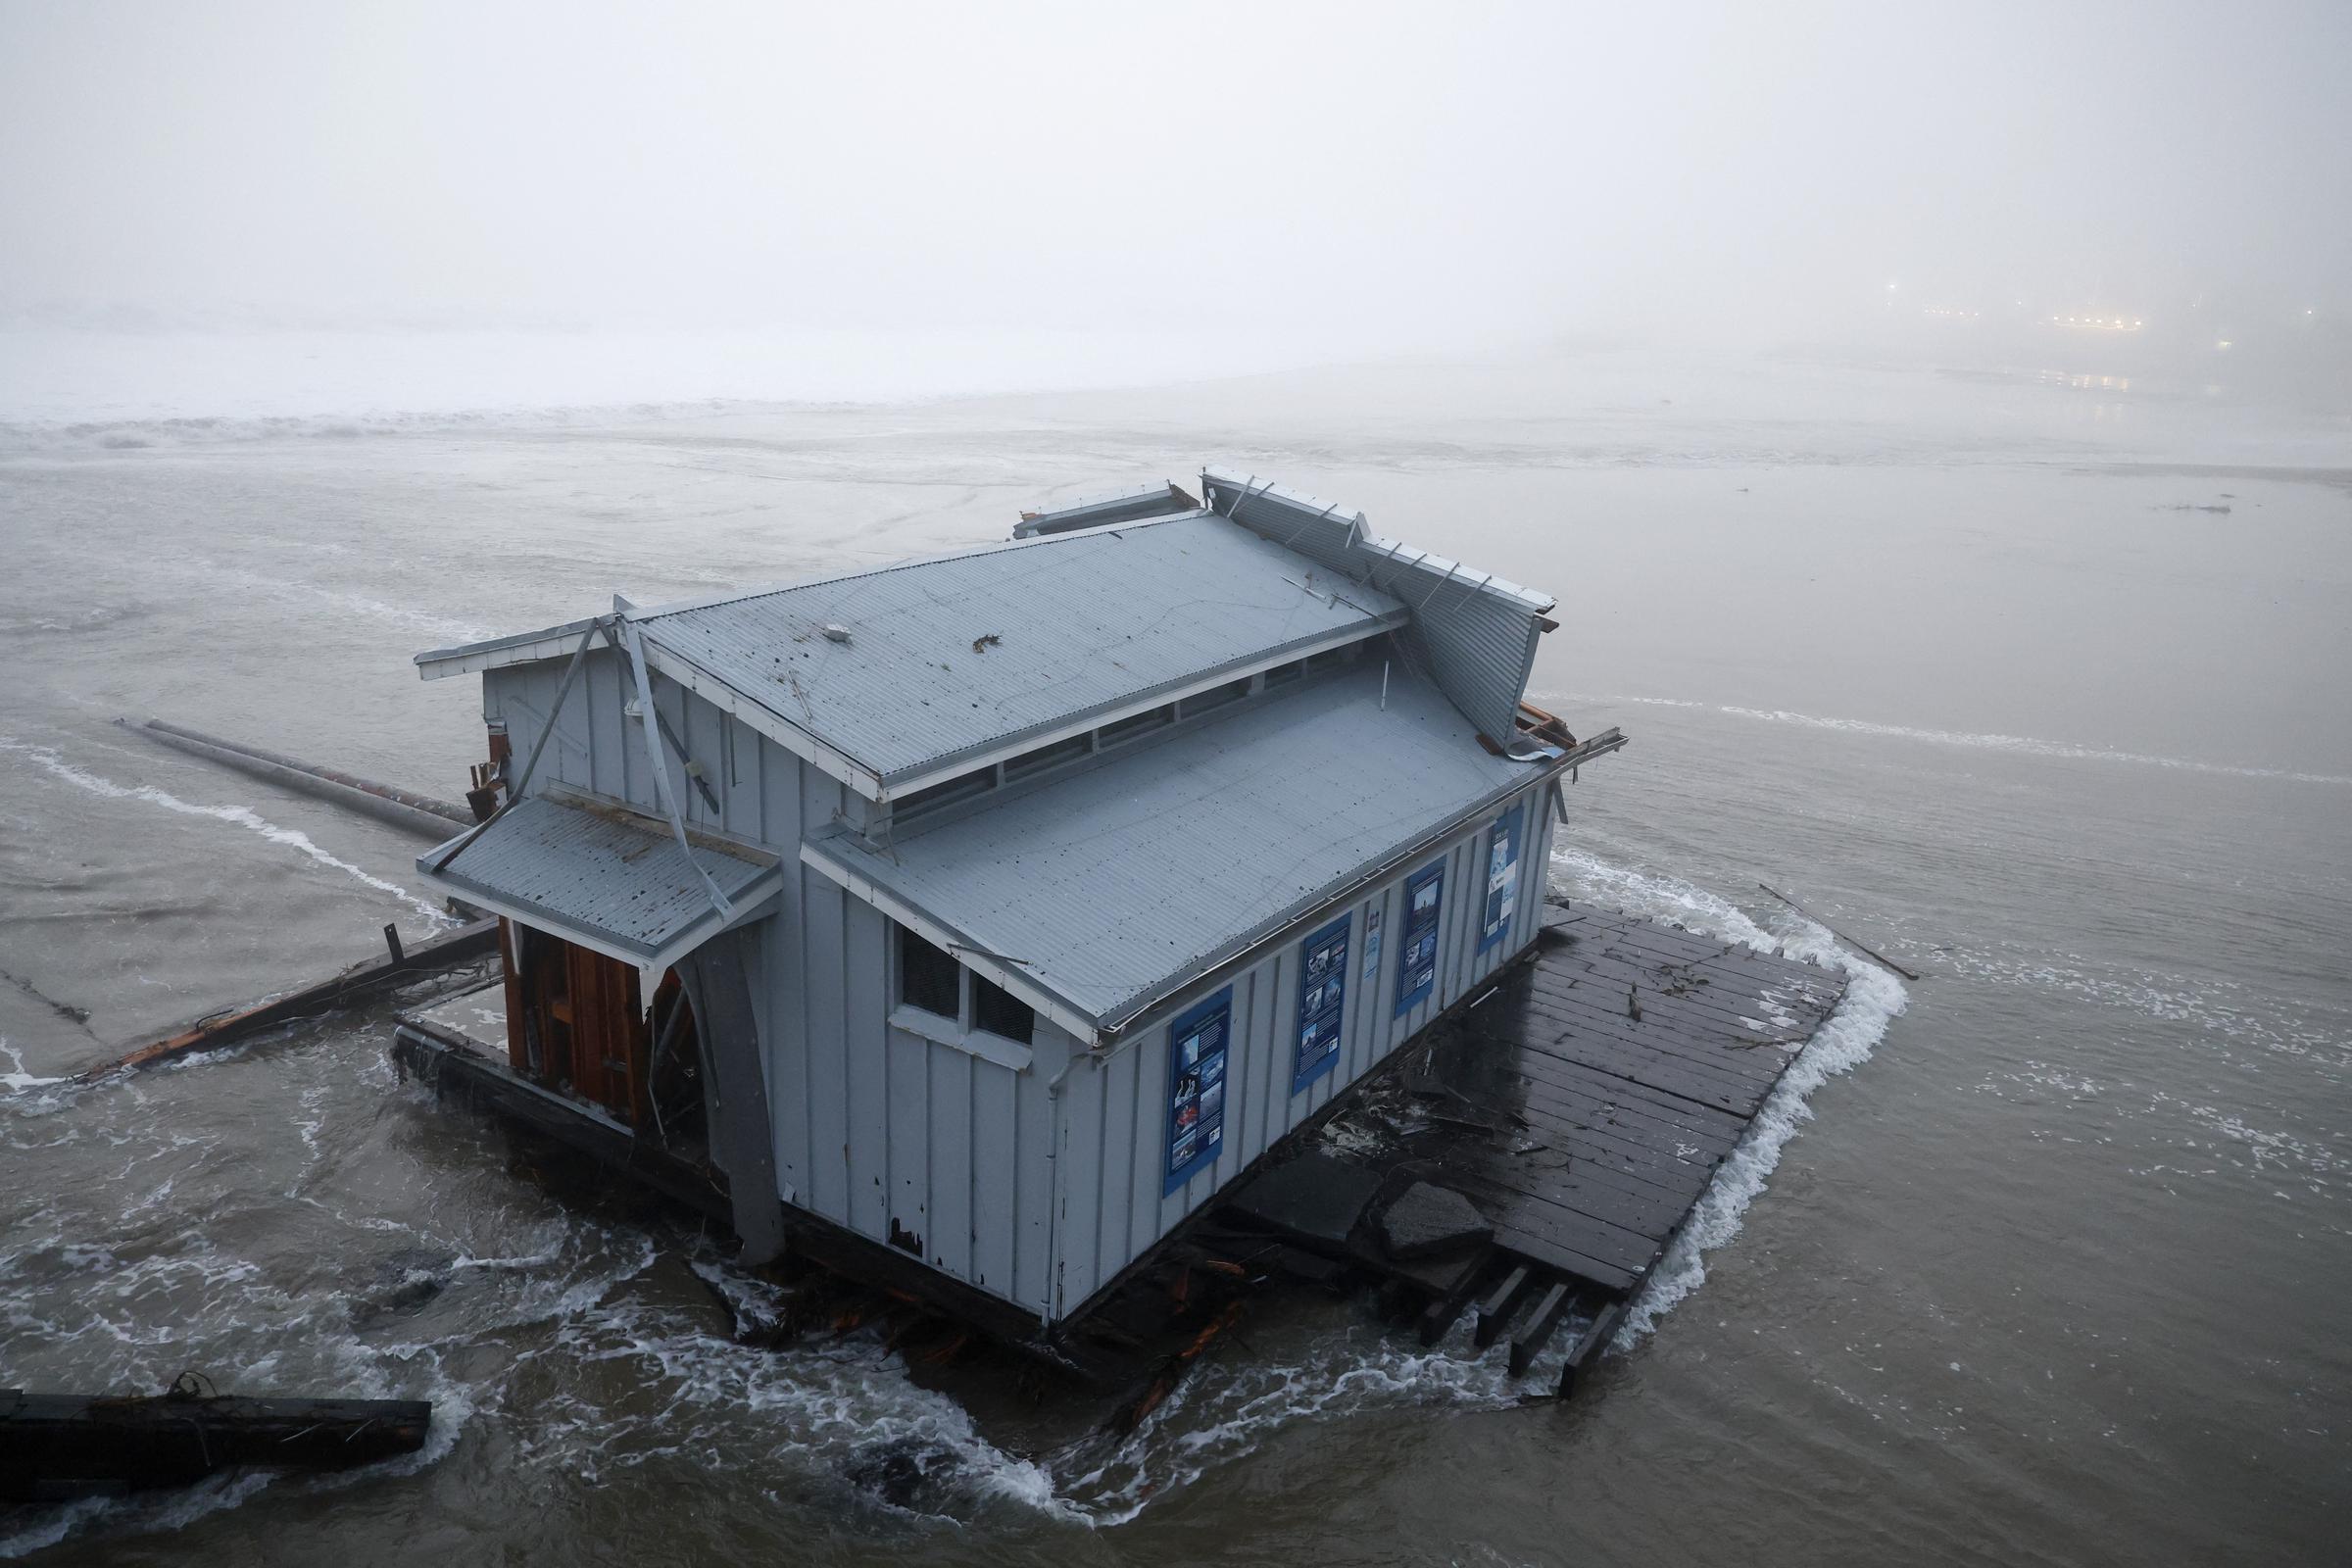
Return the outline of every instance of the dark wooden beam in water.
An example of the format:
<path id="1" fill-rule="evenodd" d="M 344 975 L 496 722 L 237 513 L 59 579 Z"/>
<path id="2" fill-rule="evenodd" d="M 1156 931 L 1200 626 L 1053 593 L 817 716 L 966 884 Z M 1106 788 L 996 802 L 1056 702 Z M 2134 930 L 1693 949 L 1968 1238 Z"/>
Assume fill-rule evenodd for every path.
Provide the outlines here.
<path id="1" fill-rule="evenodd" d="M 1632 1298 L 1620 1298 L 1599 1314 L 1582 1335 L 1563 1367 L 1558 1393 L 1562 1399 L 1572 1396 L 1582 1376 L 1598 1358 L 1623 1326 L 1632 1306 Z"/>
<path id="2" fill-rule="evenodd" d="M 174 1393 L 145 1396 L 95 1396 L 0 1390 L 0 1501 L 40 1502 L 192 1483 L 217 1470 L 237 1466 L 343 1469 L 375 1462 L 421 1449 L 429 1432 L 431 1404 L 416 1400 L 258 1398 Z"/>
<path id="3" fill-rule="evenodd" d="M 413 976 L 456 966 L 496 952 L 498 923 L 495 919 L 475 921 L 403 951 L 395 942 L 385 957 L 360 963 L 331 979 L 245 1008 L 217 1013 L 76 1075 L 75 1082 L 88 1083 L 115 1073 L 151 1066 L 199 1051 L 217 1049 L 287 1023 L 323 1014 L 370 998 Z"/>
<path id="4" fill-rule="evenodd" d="M 1519 1263 L 1510 1268 L 1503 1279 L 1478 1308 L 1473 1342 L 1482 1348 L 1492 1346 L 1522 1302 L 1533 1277 L 1529 1264 Z"/>

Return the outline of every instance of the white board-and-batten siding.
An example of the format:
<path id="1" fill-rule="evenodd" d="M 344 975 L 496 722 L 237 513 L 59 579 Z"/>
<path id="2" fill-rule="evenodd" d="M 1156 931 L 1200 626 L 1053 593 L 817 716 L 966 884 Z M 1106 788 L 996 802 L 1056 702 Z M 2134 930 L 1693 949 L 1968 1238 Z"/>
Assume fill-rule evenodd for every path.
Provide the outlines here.
<path id="1" fill-rule="evenodd" d="M 880 912 L 799 861 L 799 843 L 863 806 L 846 787 L 712 704 L 655 673 L 654 701 L 718 799 L 715 812 L 672 760 L 671 790 L 689 823 L 770 849 L 783 860 L 784 891 L 778 911 L 755 923 L 752 980 L 767 1085 L 780 1200 L 886 1246 L 895 1235 L 935 1268 L 1042 1315 L 1048 1310 L 1054 1109 L 1047 1087 L 1076 1044 L 1044 1017 L 1036 1020 L 1031 1067 L 1020 1072 L 889 1025 L 889 924 Z M 625 665 L 609 648 L 590 653 L 535 778 L 660 812 L 640 721 L 624 713 L 633 691 Z M 516 759 L 528 758 L 562 679 L 563 660 L 485 671 L 485 717 L 505 720 Z"/>
<path id="2" fill-rule="evenodd" d="M 1171 1088 L 1171 1028 L 1164 1022 L 1102 1054 L 1081 1054 L 1062 1087 L 1057 1184 L 1060 1197 L 1053 1316 L 1069 1316 L 1251 1163 L 1524 950 L 1539 928 L 1554 825 L 1547 780 L 1503 801 L 1444 844 L 1401 863 L 1389 878 L 1348 901 L 1330 905 L 1296 922 L 1247 967 L 1195 988 L 1163 1009 L 1170 1016 L 1232 986 L 1224 1134 L 1218 1156 L 1171 1194 L 1164 1190 Z M 1303 941 L 1345 913 L 1350 920 L 1338 1061 L 1305 1089 L 1293 1093 Z M 1443 858 L 1438 968 L 1432 993 L 1400 1016 L 1394 1011 L 1405 881 Z M 1507 935 L 1484 953 L 1478 951 L 1493 825 L 1516 804 L 1522 810 L 1518 886 Z M 1380 961 L 1369 981 L 1363 976 L 1366 922 L 1375 908 L 1382 911 Z"/>
<path id="3" fill-rule="evenodd" d="M 1371 888 L 1297 920 L 1244 966 L 1152 1012 L 1162 1019 L 1230 983 L 1233 997 L 1225 1131 L 1219 1157 L 1173 1194 L 1163 1194 L 1169 1095 L 1169 1028 L 1163 1020 L 1097 1054 L 1040 1015 L 1028 1067 L 1016 1070 L 893 1026 L 888 918 L 798 859 L 802 840 L 864 809 L 850 790 L 714 705 L 656 673 L 654 700 L 717 799 L 714 810 L 673 759 L 670 789 L 689 824 L 771 850 L 784 864 L 779 909 L 747 928 L 780 1200 L 874 1242 L 902 1247 L 948 1275 L 1052 1321 L 1069 1315 L 1268 1149 L 1526 947 L 1537 931 L 1553 829 L 1547 783 L 1533 783 Z M 534 778 L 661 812 L 640 722 L 624 712 L 634 691 L 623 660 L 602 646 L 590 652 Z M 1301 941 L 1345 912 L 1351 920 L 1339 1061 L 1305 1090 L 1292 1094 Z M 1438 977 L 1432 994 L 1402 1017 L 1392 1016 L 1405 879 L 1444 857 Z M 484 715 L 505 722 L 518 765 L 535 746 L 566 662 L 558 659 L 484 672 Z M 1477 952 L 1491 828 L 1515 803 L 1523 809 L 1518 897 L 1506 940 Z M 1362 976 L 1366 917 L 1382 909 L 1380 966 L 1369 981 Z"/>

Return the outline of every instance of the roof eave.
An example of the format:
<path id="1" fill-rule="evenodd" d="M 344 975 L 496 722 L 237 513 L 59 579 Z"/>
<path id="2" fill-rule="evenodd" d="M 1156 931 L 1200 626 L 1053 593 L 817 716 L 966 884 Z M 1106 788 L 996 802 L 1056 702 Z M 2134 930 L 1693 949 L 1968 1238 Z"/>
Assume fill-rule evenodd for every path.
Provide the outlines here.
<path id="1" fill-rule="evenodd" d="M 856 865 L 833 851 L 845 838 L 839 835 L 802 842 L 800 860 L 844 890 L 942 949 L 955 954 L 963 964 L 1027 1004 L 1090 1048 L 1099 1043 L 1102 1035 L 1102 1022 L 1095 1014 L 1022 966 L 974 943 L 971 937 L 861 874 Z"/>
<path id="2" fill-rule="evenodd" d="M 557 626 L 419 653 L 412 659 L 425 681 L 560 657 L 569 652 L 579 638 L 597 624 L 599 617 L 589 617 Z"/>
<path id="3" fill-rule="evenodd" d="M 731 902 L 734 913 L 723 917 L 714 906 L 659 945 L 633 942 L 446 872 L 434 872 L 432 865 L 451 846 L 442 845 L 417 858 L 416 867 L 428 885 L 448 896 L 656 975 L 668 969 L 710 939 L 769 912 L 781 896 L 783 880 L 781 861 L 765 867 Z"/>
<path id="4" fill-rule="evenodd" d="M 1487 793 L 1351 871 L 1294 901 L 1285 908 L 1179 969 L 1096 1011 L 1054 987 L 1049 978 L 1005 962 L 944 918 L 863 875 L 843 852 L 857 851 L 857 840 L 844 833 L 803 843 L 801 861 L 940 948 L 956 952 L 961 961 L 1054 1020 L 1093 1050 L 1116 1050 L 1161 1022 L 1188 993 L 1246 968 L 1295 928 L 1325 915 L 1331 905 L 1385 878 L 1528 788 L 1566 773 L 1569 763 L 1556 756 L 1527 760 L 1529 771 Z"/>
<path id="5" fill-rule="evenodd" d="M 1324 915 L 1332 904 L 1377 882 L 1425 854 L 1529 786 L 1567 772 L 1568 764 L 1548 759 L 1529 760 L 1530 771 L 1452 812 L 1438 825 L 1412 837 L 1348 874 L 1299 899 L 1246 933 L 1211 951 L 1165 980 L 1155 982 L 1103 1010 L 1102 1044 L 1114 1049 L 1161 1022 L 1188 992 L 1247 967 L 1293 929 Z"/>

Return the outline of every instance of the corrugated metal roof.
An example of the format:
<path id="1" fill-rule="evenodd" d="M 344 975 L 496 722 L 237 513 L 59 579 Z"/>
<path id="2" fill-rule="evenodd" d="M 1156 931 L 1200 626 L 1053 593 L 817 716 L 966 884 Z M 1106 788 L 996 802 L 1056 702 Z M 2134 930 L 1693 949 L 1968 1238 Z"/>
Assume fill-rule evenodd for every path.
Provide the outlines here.
<path id="1" fill-rule="evenodd" d="M 1223 518 L 1197 514 L 887 567 L 710 604 L 640 613 L 656 664 L 672 653 L 893 783 L 1090 714 L 1136 702 L 1346 633 L 1367 636 L 1404 619 L 1403 607 L 1384 593 L 1333 579 L 1310 563 Z"/>
<path id="2" fill-rule="evenodd" d="M 1384 711 L 1381 668 L 1368 665 L 1237 710 L 1231 718 L 1170 739 L 881 850 L 845 836 L 816 842 L 810 851 L 901 900 L 983 952 L 1021 960 L 1020 971 L 1093 1020 L 1115 1024 L 1316 906 L 1348 880 L 1537 776 L 1532 767 L 1485 753 L 1462 717 L 1435 687 L 1393 670 Z"/>
<path id="3" fill-rule="evenodd" d="M 1349 579 L 1391 592 L 1412 608 L 1412 626 L 1399 636 L 1409 656 L 1484 733 L 1501 742 L 1510 739 L 1542 631 L 1542 619 L 1554 604 L 1548 596 L 1372 533 L 1361 513 L 1212 467 L 1203 472 L 1203 496 L 1215 511 Z"/>
<path id="4" fill-rule="evenodd" d="M 719 924 L 718 912 L 665 824 L 640 823 L 624 815 L 535 796 L 524 799 L 487 827 L 439 873 L 430 871 L 447 845 L 419 857 L 416 867 L 457 895 L 628 961 L 646 965 Z M 781 881 L 777 862 L 713 849 L 707 840 L 693 845 L 692 856 L 732 903 L 755 905 Z"/>

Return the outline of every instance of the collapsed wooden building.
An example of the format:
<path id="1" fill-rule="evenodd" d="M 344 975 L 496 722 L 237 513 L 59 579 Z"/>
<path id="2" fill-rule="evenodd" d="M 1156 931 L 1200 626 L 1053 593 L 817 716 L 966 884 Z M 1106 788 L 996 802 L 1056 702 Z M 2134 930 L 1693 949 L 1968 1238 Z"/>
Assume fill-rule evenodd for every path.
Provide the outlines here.
<path id="1" fill-rule="evenodd" d="M 981 1326 L 1051 1344 L 1383 1063 L 1495 988 L 1546 925 L 1544 870 L 1576 767 L 1624 744 L 1614 730 L 1581 743 L 1524 697 L 1550 598 L 1373 533 L 1362 514 L 1211 467 L 1196 496 L 1169 484 L 1022 518 L 1011 542 L 679 605 L 613 610 L 559 627 L 418 655 L 426 679 L 479 674 L 491 749 L 471 800 L 484 820 L 416 862 L 448 894 L 501 917 L 499 996 L 410 1019 L 399 1030 L 412 1066 L 458 1060 L 515 1111 L 722 1212 L 754 1263 L 789 1250 L 922 1290 Z M 1710 1148 L 1672 1198 L 1621 1176 L 1645 1205 L 1614 1262 L 1529 1248 L 1625 1298 L 1690 1205 L 1722 1150 Z M 1483 1251 L 1461 1267 L 1453 1305 L 1500 1271 Z M 1518 1201 L 1486 1171 L 1483 1208 Z"/>

